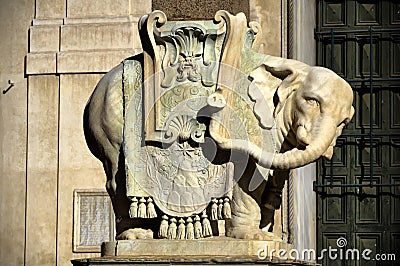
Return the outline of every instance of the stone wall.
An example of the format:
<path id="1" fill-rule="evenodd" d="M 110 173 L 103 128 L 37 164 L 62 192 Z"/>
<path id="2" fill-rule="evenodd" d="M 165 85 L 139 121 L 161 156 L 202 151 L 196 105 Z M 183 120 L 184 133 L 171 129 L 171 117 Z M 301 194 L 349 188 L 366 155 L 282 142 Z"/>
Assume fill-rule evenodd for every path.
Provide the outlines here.
<path id="1" fill-rule="evenodd" d="M 266 53 L 270 55 L 286 57 L 286 33 L 287 35 L 286 26 L 286 0 L 264 1 L 266 0 L 250 0 L 250 21 L 257 21 L 261 26 L 264 38 L 261 43 L 260 52 Z"/>
<path id="2" fill-rule="evenodd" d="M 87 100 L 100 78 L 123 59 L 142 51 L 138 35 L 137 22 L 140 16 L 151 11 L 151 3 L 147 1 L 114 0 L 64 1 L 48 1 L 38 0 L 35 7 L 36 15 L 29 30 L 29 52 L 26 58 L 26 73 L 28 77 L 28 142 L 27 195 L 26 251 L 25 260 L 28 265 L 69 265 L 72 258 L 99 256 L 98 250 L 85 249 L 82 254 L 78 248 L 73 249 L 73 232 L 79 226 L 74 220 L 73 197 L 75 189 L 82 189 L 96 191 L 104 188 L 105 178 L 101 163 L 90 153 L 86 145 L 82 128 L 82 113 Z M 48 244 L 38 246 L 38 241 Z"/>
<path id="3" fill-rule="evenodd" d="M 140 16 L 151 11 L 152 3 L 148 0 L 17 0 L 11 1 L 1 0 L 0 17 L 1 48 L 0 85 L 3 91 L 8 87 L 8 79 L 15 85 L 0 97 L 0 145 L 1 149 L 0 172 L 0 261 L 5 265 L 70 265 L 70 259 L 101 255 L 88 249 L 83 253 L 74 247 L 73 231 L 77 228 L 74 219 L 74 190 L 104 190 L 105 178 L 101 163 L 92 156 L 85 143 L 82 127 L 82 113 L 87 100 L 100 78 L 123 59 L 141 51 L 137 28 L 137 22 Z M 251 0 L 249 9 L 250 19 L 262 22 L 265 39 L 261 50 L 274 55 L 284 55 L 282 48 L 284 41 L 283 0 L 272 1 L 267 5 L 263 0 Z"/>
<path id="4" fill-rule="evenodd" d="M 225 10 L 233 14 L 238 14 L 236 13 L 243 12 L 249 19 L 249 1 L 227 0 L 215 0 L 211 1 L 207 0 L 185 1 L 177 0 L 171 0 L 167 1 L 163 0 L 152 0 L 152 6 L 153 10 L 162 10 L 167 16 L 171 20 L 209 20 L 214 18 L 214 14 L 219 10 Z"/>
<path id="5" fill-rule="evenodd" d="M 316 229 L 317 225 L 316 200 L 316 193 L 312 192 L 313 183 L 316 179 L 317 170 L 316 163 L 311 164 L 295 170 L 294 182 L 294 213 L 296 217 L 294 229 L 295 236 L 294 243 L 298 250 L 309 249 L 316 249 Z M 298 0 L 293 2 L 293 8 L 294 12 L 293 17 L 294 25 L 293 34 L 293 58 L 311 65 L 316 65 L 316 50 L 314 38 L 314 30 L 316 26 L 316 3 L 312 0 Z M 310 193 L 304 193 L 304 191 L 310 191 Z"/>
<path id="6" fill-rule="evenodd" d="M 0 260 L 3 265 L 24 265 L 25 229 L 26 177 L 27 164 L 26 160 L 27 150 L 26 146 L 27 138 L 27 80 L 24 75 L 24 58 L 27 52 L 28 36 L 27 30 L 34 16 L 33 1 L 29 0 L 19 0 L 11 1 L 1 0 L 0 5 L 0 34 L 1 38 L 0 45 L 0 87 L 2 92 L 9 87 L 8 80 L 15 84 L 5 93 L 0 93 L 0 218 Z"/>

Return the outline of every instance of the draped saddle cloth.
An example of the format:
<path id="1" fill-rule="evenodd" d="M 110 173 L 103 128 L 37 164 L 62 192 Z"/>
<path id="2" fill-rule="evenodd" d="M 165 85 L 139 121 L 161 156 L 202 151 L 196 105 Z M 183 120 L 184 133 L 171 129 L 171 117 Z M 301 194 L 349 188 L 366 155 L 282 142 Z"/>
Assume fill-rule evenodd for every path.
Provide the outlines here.
<path id="1" fill-rule="evenodd" d="M 218 202 L 226 197 L 230 198 L 229 193 L 233 180 L 233 163 L 213 164 L 203 153 L 204 137 L 205 125 L 198 122 L 193 112 L 178 110 L 172 113 L 170 118 L 166 119 L 169 126 L 174 128 L 176 132 L 181 132 L 181 136 L 171 143 L 145 143 L 144 136 L 143 94 L 141 78 L 142 68 L 142 62 L 139 56 L 123 61 L 124 124 L 123 141 L 123 147 L 125 158 L 127 197 L 131 199 L 133 205 L 131 209 L 131 218 L 154 218 L 151 210 L 144 210 L 140 208 L 155 203 L 162 212 L 172 217 L 188 217 L 202 212 L 213 200 Z M 172 90 L 175 97 L 187 98 L 185 94 L 192 86 L 185 88 L 177 87 Z M 199 106 L 194 107 L 192 100 L 200 101 L 194 97 L 180 102 L 195 108 L 202 108 Z M 171 95 L 164 95 L 161 100 L 171 100 Z M 197 144 L 193 139 L 203 142 Z M 199 133 L 197 138 L 195 131 Z"/>
<path id="2" fill-rule="evenodd" d="M 225 11 L 217 12 L 215 21 L 177 21 L 167 22 L 164 12 L 156 11 L 141 19 L 139 23 L 140 33 L 144 53 L 123 61 L 124 128 L 123 137 L 123 148 L 125 157 L 127 197 L 132 200 L 131 217 L 151 218 L 154 214 L 154 203 L 164 214 L 175 217 L 189 217 L 203 212 L 211 202 L 211 207 L 228 207 L 234 174 L 234 164 L 227 158 L 226 163 L 212 163 L 217 151 L 216 143 L 206 133 L 209 117 L 206 112 L 207 98 L 218 89 L 223 88 L 229 108 L 224 108 L 223 120 L 220 129 L 226 138 L 248 140 L 257 145 L 274 147 L 272 131 L 259 128 L 262 117 L 255 115 L 254 99 L 249 96 L 250 81 L 248 73 L 253 70 L 249 66 L 260 65 L 263 58 L 253 57 L 254 52 L 252 48 L 256 43 L 253 29 L 248 28 L 246 18 L 240 13 L 234 17 Z"/>

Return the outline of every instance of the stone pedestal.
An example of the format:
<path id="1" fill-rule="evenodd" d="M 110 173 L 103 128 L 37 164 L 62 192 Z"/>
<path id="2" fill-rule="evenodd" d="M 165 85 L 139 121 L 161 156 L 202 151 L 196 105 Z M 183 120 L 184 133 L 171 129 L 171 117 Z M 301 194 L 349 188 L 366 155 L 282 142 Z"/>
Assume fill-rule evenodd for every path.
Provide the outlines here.
<path id="1" fill-rule="evenodd" d="M 183 265 L 187 266 L 192 265 L 237 265 L 267 265 L 274 266 L 283 265 L 287 266 L 294 265 L 305 265 L 320 266 L 320 264 L 304 262 L 300 261 L 279 261 L 275 260 L 271 261 L 262 261 L 251 259 L 231 257 L 221 257 L 205 259 L 199 258 L 177 258 L 173 259 L 165 258 L 157 259 L 153 258 L 134 258 L 122 257 L 124 258 L 116 257 L 108 257 L 106 258 L 101 258 L 81 259 L 73 260 L 72 264 L 76 266 L 84 266 L 95 265 L 99 266 L 118 265 L 131 265 L 129 266 L 138 265 Z"/>
<path id="2" fill-rule="evenodd" d="M 122 240 L 106 242 L 102 245 L 102 258 L 81 259 L 72 261 L 72 265 L 141 265 L 146 264 L 177 265 L 191 265 L 222 264 L 226 265 L 241 264 L 288 265 L 316 265 L 298 261 L 284 260 L 278 260 L 276 257 L 278 250 L 282 249 L 288 251 L 292 249 L 293 245 L 277 241 L 247 240 L 242 240 L 224 237 L 218 237 L 209 239 L 193 240 L 168 240 L 164 239 L 154 240 Z"/>
<path id="3" fill-rule="evenodd" d="M 122 240 L 106 242 L 102 244 L 102 257 L 114 256 L 153 257 L 165 257 L 174 258 L 192 257 L 209 259 L 211 257 L 239 257 L 243 258 L 256 259 L 260 249 L 271 251 L 273 249 L 277 250 L 282 249 L 289 250 L 294 247 L 290 244 L 284 243 L 277 241 L 243 240 L 225 237 L 214 237 L 214 238 L 194 240 L 172 240 L 162 239 L 140 240 Z"/>

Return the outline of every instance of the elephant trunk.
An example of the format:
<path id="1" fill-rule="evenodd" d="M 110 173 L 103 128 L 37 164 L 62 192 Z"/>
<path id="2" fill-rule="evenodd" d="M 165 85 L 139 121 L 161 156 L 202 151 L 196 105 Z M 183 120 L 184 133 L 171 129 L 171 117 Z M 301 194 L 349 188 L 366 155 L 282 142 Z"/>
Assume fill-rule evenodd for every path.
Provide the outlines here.
<path id="1" fill-rule="evenodd" d="M 246 153 L 255 159 L 260 166 L 272 169 L 291 169 L 303 166 L 314 161 L 325 154 L 336 135 L 336 122 L 329 117 L 325 117 L 318 127 L 314 128 L 310 134 L 306 134 L 306 132 L 300 132 L 300 136 L 306 138 L 309 143 L 304 149 L 294 148 L 283 153 L 272 154 L 270 151 L 264 150 L 248 140 L 229 139 L 220 134 L 219 129 L 220 125 L 218 121 L 221 115 L 220 111 L 217 111 L 214 115 L 210 122 L 210 136 L 217 142 L 219 147 L 223 149 L 230 149 Z M 213 95 L 215 96 L 207 98 L 209 106 L 218 110 L 222 110 L 222 109 L 226 102 L 221 101 L 217 101 L 223 97 Z"/>
<path id="2" fill-rule="evenodd" d="M 300 167 L 312 162 L 316 160 L 326 152 L 335 137 L 336 133 L 336 123 L 329 119 L 325 119 L 325 121 L 321 123 L 318 129 L 315 129 L 312 135 L 314 136 L 310 141 L 311 143 L 303 149 L 295 148 L 290 150 L 283 153 L 279 153 L 274 156 L 271 166 L 272 169 L 288 169 Z"/>
<path id="3" fill-rule="evenodd" d="M 303 166 L 316 160 L 327 151 L 335 135 L 336 129 L 334 123 L 324 123 L 316 133 L 318 138 L 312 141 L 311 144 L 302 149 L 296 148 L 290 150 L 283 153 L 271 154 L 271 152 L 265 151 L 256 145 L 248 141 L 240 140 L 230 140 L 222 138 L 217 134 L 213 134 L 221 148 L 240 151 L 248 154 L 255 159 L 260 166 L 272 169 L 291 169 Z"/>

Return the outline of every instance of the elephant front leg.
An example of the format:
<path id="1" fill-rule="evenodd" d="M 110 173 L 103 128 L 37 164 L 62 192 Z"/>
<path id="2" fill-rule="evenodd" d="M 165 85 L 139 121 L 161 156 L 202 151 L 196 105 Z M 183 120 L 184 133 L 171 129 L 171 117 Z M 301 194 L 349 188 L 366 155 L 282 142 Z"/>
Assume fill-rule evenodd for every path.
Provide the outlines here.
<path id="1" fill-rule="evenodd" d="M 256 200 L 247 193 L 237 184 L 233 188 L 232 199 L 231 201 L 232 217 L 230 220 L 226 220 L 226 235 L 230 237 L 242 239 L 267 240 L 273 240 L 273 234 L 267 231 L 260 230 L 261 211 L 259 205 Z"/>
<path id="2" fill-rule="evenodd" d="M 260 227 L 272 232 L 274 224 L 274 217 L 275 211 L 281 207 L 282 201 L 282 192 L 285 186 L 285 182 L 289 179 L 290 170 L 275 170 L 272 176 L 270 176 L 267 183 L 261 199 L 261 220 Z"/>

